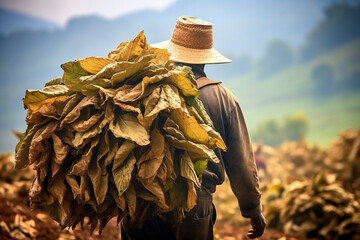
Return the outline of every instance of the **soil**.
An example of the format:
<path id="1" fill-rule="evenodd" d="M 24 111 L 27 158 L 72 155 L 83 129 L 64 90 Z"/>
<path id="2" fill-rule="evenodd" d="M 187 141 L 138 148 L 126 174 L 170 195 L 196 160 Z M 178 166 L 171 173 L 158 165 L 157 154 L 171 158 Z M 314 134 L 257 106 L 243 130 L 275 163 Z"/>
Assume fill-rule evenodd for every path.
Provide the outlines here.
<path id="1" fill-rule="evenodd" d="M 223 222 L 217 221 L 215 224 L 215 233 L 218 234 L 219 238 L 222 240 L 248 240 L 247 234 L 250 228 L 250 226 L 243 226 L 235 227 L 227 222 Z M 315 238 L 305 238 L 300 236 L 296 234 L 286 234 L 275 229 L 266 229 L 262 237 L 258 238 L 258 239 L 265 240 L 319 240 Z"/>
<path id="2" fill-rule="evenodd" d="M 44 211 L 38 210 L 32 210 L 27 206 L 21 203 L 10 202 L 8 199 L 0 198 L 0 222 L 4 222 L 13 230 L 14 227 L 10 227 L 14 223 L 16 215 L 21 215 L 23 221 L 27 221 L 33 219 L 35 222 L 36 229 L 38 233 L 35 239 L 40 240 L 50 240 L 54 239 L 69 240 L 98 240 L 103 239 L 112 240 L 121 239 L 120 232 L 120 227 L 117 223 L 116 217 L 112 219 L 103 230 L 101 236 L 96 229 L 90 237 L 90 228 L 85 221 L 83 228 L 78 227 L 74 230 L 68 229 L 61 230 L 58 224 L 47 215 Z M 215 225 L 215 232 L 217 239 L 228 240 L 235 240 L 248 239 L 247 234 L 250 226 L 243 226 L 235 227 L 227 222 L 217 221 Z M 258 239 L 267 240 L 273 240 L 277 239 L 286 240 L 303 240 L 307 239 L 294 234 L 285 234 L 277 230 L 271 229 L 266 229 L 264 235 Z M 9 233 L 0 226 L 0 240 L 4 240 L 17 239 L 11 237 Z M 27 234 L 25 239 L 33 239 Z"/>

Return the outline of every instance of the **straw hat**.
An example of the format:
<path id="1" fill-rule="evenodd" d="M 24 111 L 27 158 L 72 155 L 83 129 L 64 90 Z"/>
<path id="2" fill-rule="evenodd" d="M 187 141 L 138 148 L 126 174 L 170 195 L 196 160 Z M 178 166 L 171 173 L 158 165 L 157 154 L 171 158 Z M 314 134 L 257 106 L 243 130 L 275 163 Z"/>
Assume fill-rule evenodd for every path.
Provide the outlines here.
<path id="1" fill-rule="evenodd" d="M 151 45 L 153 47 L 167 49 L 171 54 L 170 59 L 176 62 L 195 64 L 205 64 L 228 63 L 232 61 L 221 54 L 213 48 L 213 30 L 212 23 L 194 17 L 184 16 L 179 17 L 175 26 L 170 40 L 169 40 Z"/>

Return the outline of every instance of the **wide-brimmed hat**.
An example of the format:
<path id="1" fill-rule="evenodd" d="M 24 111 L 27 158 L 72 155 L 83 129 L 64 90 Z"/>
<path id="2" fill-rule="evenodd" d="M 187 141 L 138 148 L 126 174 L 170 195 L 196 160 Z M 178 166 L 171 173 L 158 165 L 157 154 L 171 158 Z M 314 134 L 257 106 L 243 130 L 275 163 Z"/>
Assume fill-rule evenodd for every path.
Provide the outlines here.
<path id="1" fill-rule="evenodd" d="M 170 53 L 170 59 L 176 62 L 195 64 L 204 64 L 227 63 L 232 61 L 221 54 L 217 50 L 213 48 L 213 24 L 194 17 L 184 16 L 179 17 L 175 26 L 170 40 L 150 45 L 153 47 L 167 49 Z"/>

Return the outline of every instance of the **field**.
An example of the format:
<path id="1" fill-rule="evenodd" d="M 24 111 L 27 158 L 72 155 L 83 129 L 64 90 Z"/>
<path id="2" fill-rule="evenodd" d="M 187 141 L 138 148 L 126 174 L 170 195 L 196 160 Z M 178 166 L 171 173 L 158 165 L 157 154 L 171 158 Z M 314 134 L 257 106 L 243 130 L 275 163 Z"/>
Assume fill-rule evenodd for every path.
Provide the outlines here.
<path id="1" fill-rule="evenodd" d="M 360 239 L 360 188 L 360 130 L 343 132 L 334 140 L 329 148 L 325 148 L 300 140 L 296 142 L 285 142 L 277 148 L 262 145 L 262 153 L 266 160 L 267 171 L 259 170 L 259 174 L 261 178 L 260 187 L 263 193 L 262 198 L 263 209 L 267 220 L 267 228 L 261 239 Z M 32 211 L 29 207 L 28 192 L 35 172 L 29 168 L 22 170 L 13 169 L 13 157 L 7 154 L 2 154 L 0 158 L 0 239 L 110 239 L 121 239 L 120 230 L 115 217 L 111 220 L 99 236 L 97 230 L 90 236 L 90 226 L 84 223 L 84 231 L 78 227 L 74 230 L 68 229 L 61 230 L 57 223 L 51 219 L 43 207 Z M 247 232 L 250 228 L 249 221 L 241 217 L 237 201 L 231 191 L 228 179 L 224 184 L 218 187 L 213 199 L 217 210 L 217 220 L 214 227 L 215 239 L 233 240 L 240 239 L 247 239 Z"/>

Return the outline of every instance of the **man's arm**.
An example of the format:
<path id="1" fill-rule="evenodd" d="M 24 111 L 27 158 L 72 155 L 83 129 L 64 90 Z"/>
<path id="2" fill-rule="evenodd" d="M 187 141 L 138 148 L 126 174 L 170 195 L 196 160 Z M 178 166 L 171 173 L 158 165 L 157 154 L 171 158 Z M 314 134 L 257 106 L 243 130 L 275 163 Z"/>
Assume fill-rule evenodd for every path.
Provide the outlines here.
<path id="1" fill-rule="evenodd" d="M 238 200 L 241 211 L 243 216 L 251 219 L 252 228 L 249 232 L 248 236 L 251 238 L 255 238 L 262 235 L 266 224 L 265 219 L 261 212 L 261 204 L 260 200 L 261 194 L 259 190 L 259 186 L 256 165 L 250 139 L 244 118 L 240 106 L 234 98 L 235 103 L 228 120 L 226 127 L 226 144 L 228 148 L 227 152 L 223 154 L 224 159 L 225 169 L 229 178 L 231 187 Z"/>

